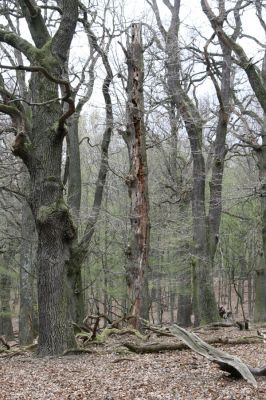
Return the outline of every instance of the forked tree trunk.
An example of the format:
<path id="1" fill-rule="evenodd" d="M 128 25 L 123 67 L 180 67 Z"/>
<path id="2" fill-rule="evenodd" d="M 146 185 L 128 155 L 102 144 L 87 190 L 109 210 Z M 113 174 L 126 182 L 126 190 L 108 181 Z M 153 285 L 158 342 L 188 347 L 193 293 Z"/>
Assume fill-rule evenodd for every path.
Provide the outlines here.
<path id="1" fill-rule="evenodd" d="M 128 148 L 130 169 L 127 179 L 128 191 L 130 199 L 130 239 L 126 253 L 127 259 L 127 277 L 128 293 L 130 305 L 131 324 L 136 327 L 139 325 L 139 319 L 141 311 L 141 305 L 144 305 L 142 298 L 148 263 L 149 241 L 149 213 L 148 190 L 148 176 L 144 119 L 143 77 L 144 79 L 143 60 L 143 51 L 140 24 L 132 24 L 131 31 L 131 37 L 127 44 L 127 49 L 125 52 L 127 59 L 128 71 L 127 92 L 128 96 L 127 107 L 127 124 L 126 131 L 123 136 Z M 146 291 L 148 290 L 146 281 Z M 147 311 L 142 311 L 147 315 Z"/>

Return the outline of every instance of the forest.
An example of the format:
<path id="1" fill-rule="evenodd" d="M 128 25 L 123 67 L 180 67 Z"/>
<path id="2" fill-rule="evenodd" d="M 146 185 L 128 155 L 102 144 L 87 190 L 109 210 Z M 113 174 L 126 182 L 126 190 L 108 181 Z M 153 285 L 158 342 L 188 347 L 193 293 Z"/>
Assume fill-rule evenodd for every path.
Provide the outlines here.
<path id="1" fill-rule="evenodd" d="M 87 399 L 93 395 L 96 400 L 144 399 L 266 399 L 265 339 L 266 335 L 266 146 L 266 0 L 134 0 L 2 0 L 0 4 L 0 370 L 0 399 Z"/>

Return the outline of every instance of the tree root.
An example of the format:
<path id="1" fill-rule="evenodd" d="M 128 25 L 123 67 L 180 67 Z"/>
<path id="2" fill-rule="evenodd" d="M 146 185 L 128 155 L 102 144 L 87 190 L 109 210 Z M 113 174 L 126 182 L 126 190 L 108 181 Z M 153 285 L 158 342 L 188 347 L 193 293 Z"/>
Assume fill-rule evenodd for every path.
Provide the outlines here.
<path id="1" fill-rule="evenodd" d="M 87 349 L 81 348 L 73 348 L 71 349 L 65 350 L 63 354 L 63 356 L 69 355 L 86 354 L 90 354 L 95 353 L 95 351 Z"/>

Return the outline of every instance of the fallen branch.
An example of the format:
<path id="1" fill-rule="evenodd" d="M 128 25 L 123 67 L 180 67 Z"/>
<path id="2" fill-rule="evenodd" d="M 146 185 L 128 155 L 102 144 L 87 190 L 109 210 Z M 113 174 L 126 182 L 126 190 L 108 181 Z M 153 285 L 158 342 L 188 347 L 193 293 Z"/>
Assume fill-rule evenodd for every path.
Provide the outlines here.
<path id="1" fill-rule="evenodd" d="M 23 351 L 17 350 L 19 351 L 7 351 L 6 350 L 5 355 L 0 356 L 0 358 L 11 358 L 15 356 L 23 355 L 26 353 Z"/>
<path id="2" fill-rule="evenodd" d="M 233 322 L 216 322 L 206 325 L 204 325 L 197 327 L 193 329 L 194 332 L 199 331 L 203 329 L 204 330 L 215 330 L 221 328 L 225 328 L 236 327 L 236 324 Z"/>
<path id="3" fill-rule="evenodd" d="M 171 328 L 172 333 L 194 351 L 219 365 L 220 368 L 225 371 L 230 373 L 233 377 L 243 377 L 244 379 L 255 387 L 257 387 L 257 384 L 253 374 L 257 370 L 252 368 L 253 371 L 238 358 L 227 353 L 208 344 L 201 339 L 193 333 L 189 332 L 182 328 L 176 325 Z M 263 369 L 259 369 L 260 372 Z"/>
<path id="4" fill-rule="evenodd" d="M 189 349 L 189 346 L 184 343 L 180 342 L 176 343 L 159 343 L 143 344 L 139 344 L 128 342 L 124 342 L 123 345 L 129 349 L 129 350 L 139 354 L 152 353 L 156 353 L 164 351 L 180 351 Z M 215 338 L 207 340 L 206 339 L 206 343 L 211 344 L 235 345 L 239 345 L 257 343 L 262 339 L 259 337 L 253 336 L 251 337 L 241 337 L 236 339 L 222 338 Z M 171 336 L 174 337 L 173 333 Z"/>

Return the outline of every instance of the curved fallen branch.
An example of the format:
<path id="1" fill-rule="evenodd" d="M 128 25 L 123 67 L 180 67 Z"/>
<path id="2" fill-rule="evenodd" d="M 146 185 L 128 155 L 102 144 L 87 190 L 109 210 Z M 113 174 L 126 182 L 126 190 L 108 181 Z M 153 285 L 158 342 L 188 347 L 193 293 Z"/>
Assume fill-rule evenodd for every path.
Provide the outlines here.
<path id="1" fill-rule="evenodd" d="M 220 368 L 225 371 L 236 377 L 243 377 L 244 379 L 255 387 L 257 387 L 257 384 L 253 374 L 257 370 L 252 368 L 252 370 L 237 357 L 229 354 L 208 344 L 201 339 L 193 333 L 189 332 L 182 328 L 176 325 L 170 328 L 172 333 L 194 351 L 219 365 Z"/>
<path id="2" fill-rule="evenodd" d="M 181 343 L 167 343 L 137 344 L 126 342 L 122 344 L 132 351 L 140 354 L 147 353 L 154 353 L 162 351 L 183 350 L 189 348 L 194 351 L 219 365 L 220 369 L 229 373 L 233 376 L 238 378 L 242 377 L 254 386 L 257 386 L 254 376 L 266 376 L 266 365 L 260 368 L 254 368 L 243 363 L 240 359 L 212 346 L 212 344 L 228 344 L 232 345 L 256 343 L 262 339 L 256 336 L 248 337 L 243 337 L 236 339 L 224 339 L 220 338 L 216 339 L 211 339 L 206 342 L 191 332 L 189 332 L 182 328 L 176 325 L 175 325 L 170 328 L 170 333 L 181 341 Z M 153 331 L 164 331 L 154 327 Z"/>

